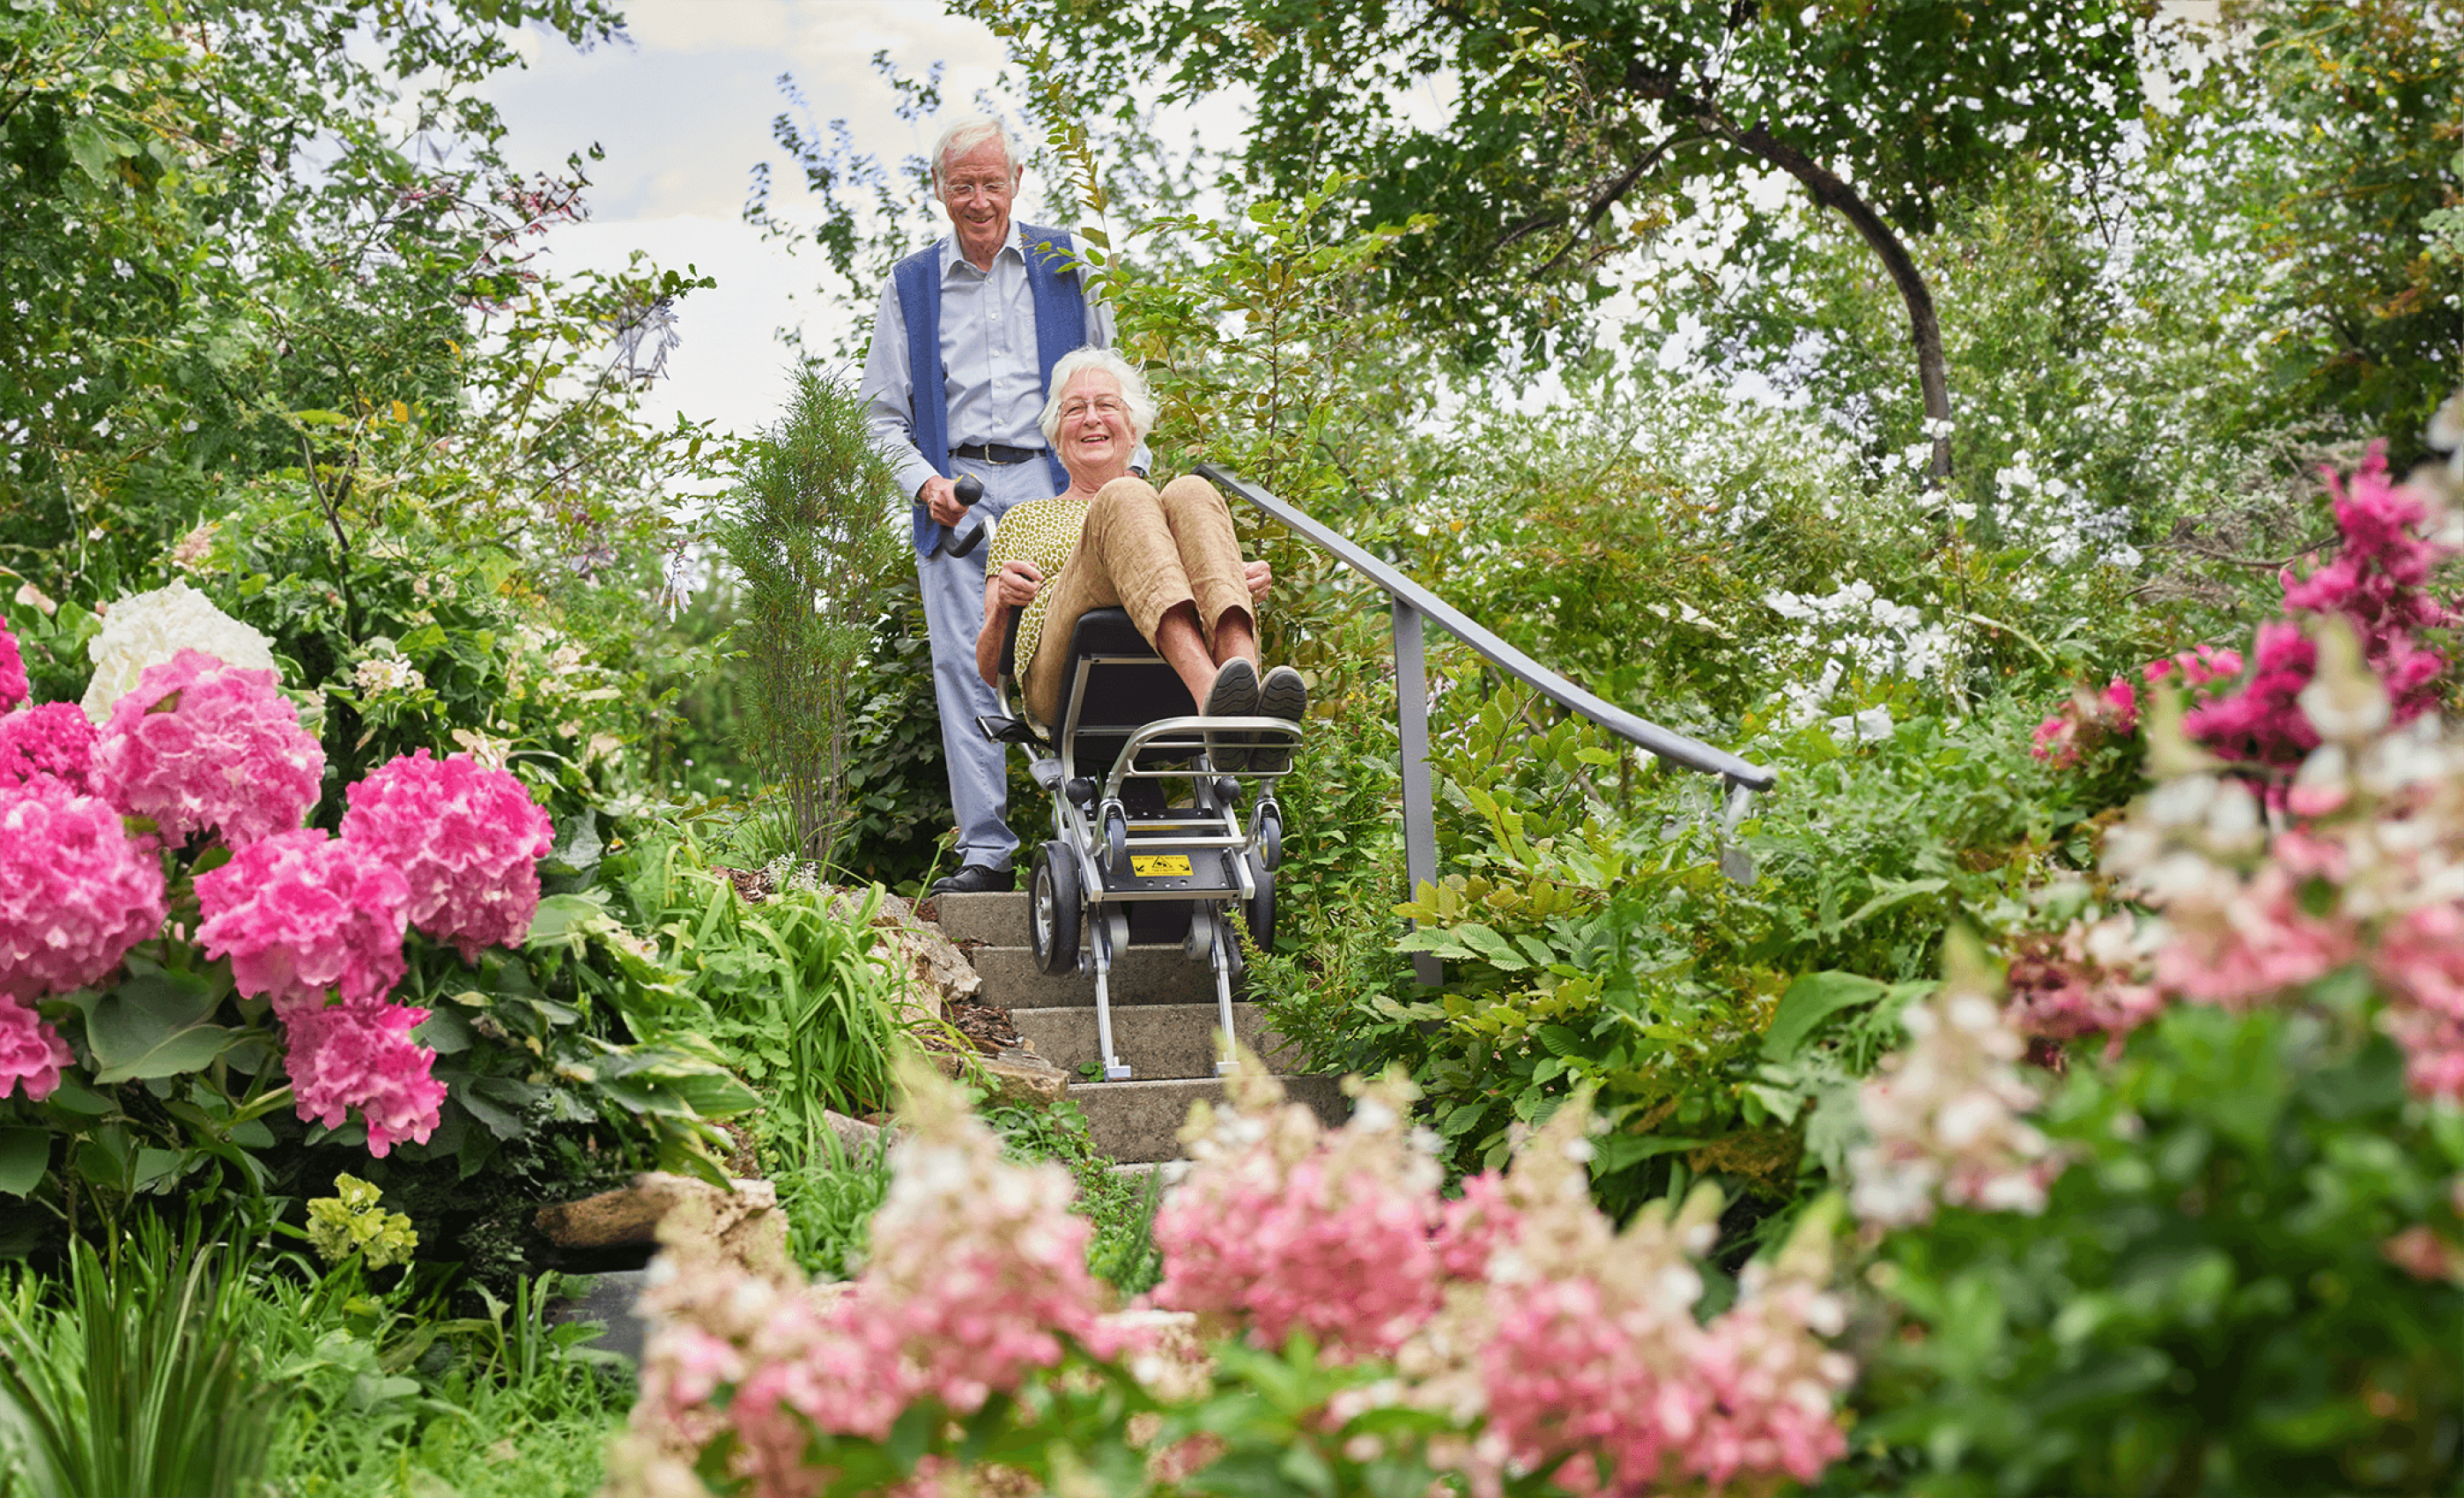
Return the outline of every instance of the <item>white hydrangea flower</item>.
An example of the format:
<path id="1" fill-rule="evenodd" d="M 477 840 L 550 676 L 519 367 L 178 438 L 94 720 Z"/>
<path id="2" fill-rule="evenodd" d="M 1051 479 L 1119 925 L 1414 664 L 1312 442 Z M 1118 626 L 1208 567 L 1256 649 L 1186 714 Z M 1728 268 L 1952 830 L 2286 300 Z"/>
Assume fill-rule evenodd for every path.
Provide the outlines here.
<path id="1" fill-rule="evenodd" d="M 166 587 L 118 601 L 109 606 L 101 630 L 87 645 L 96 670 L 80 704 L 87 716 L 98 725 L 107 720 L 114 703 L 135 687 L 146 668 L 171 660 L 183 649 L 198 650 L 237 668 L 279 672 L 268 637 L 217 609 L 205 595 L 177 580 Z"/>
<path id="2" fill-rule="evenodd" d="M 415 691 L 426 685 L 423 673 L 402 658 L 379 656 L 363 660 L 354 672 L 355 683 L 363 693 L 377 694 L 399 691 Z"/>

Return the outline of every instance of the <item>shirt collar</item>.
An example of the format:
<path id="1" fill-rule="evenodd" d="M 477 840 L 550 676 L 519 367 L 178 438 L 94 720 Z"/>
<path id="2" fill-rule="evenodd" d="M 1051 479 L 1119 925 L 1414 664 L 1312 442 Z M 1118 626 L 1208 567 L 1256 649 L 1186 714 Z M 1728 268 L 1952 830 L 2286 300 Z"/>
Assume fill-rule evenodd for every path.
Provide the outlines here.
<path id="1" fill-rule="evenodd" d="M 1014 258 L 1023 266 L 1024 262 L 1023 240 L 1020 219 L 1013 213 L 1008 234 L 1001 248 L 996 254 L 996 267 L 1005 257 Z M 955 230 L 942 240 L 941 271 L 945 281 L 957 266 L 964 265 L 973 270 L 972 262 L 965 261 Z"/>

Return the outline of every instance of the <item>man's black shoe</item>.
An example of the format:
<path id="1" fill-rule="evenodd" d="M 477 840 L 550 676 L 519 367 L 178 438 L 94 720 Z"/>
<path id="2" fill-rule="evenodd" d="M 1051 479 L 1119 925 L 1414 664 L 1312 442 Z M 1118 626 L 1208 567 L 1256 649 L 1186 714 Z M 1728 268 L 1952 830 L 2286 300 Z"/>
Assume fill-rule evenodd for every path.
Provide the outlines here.
<path id="1" fill-rule="evenodd" d="M 995 892 L 1005 892 L 1014 889 L 1014 876 L 1011 870 L 995 869 L 984 865 L 967 864 L 956 872 L 934 881 L 929 890 L 930 894 Z"/>

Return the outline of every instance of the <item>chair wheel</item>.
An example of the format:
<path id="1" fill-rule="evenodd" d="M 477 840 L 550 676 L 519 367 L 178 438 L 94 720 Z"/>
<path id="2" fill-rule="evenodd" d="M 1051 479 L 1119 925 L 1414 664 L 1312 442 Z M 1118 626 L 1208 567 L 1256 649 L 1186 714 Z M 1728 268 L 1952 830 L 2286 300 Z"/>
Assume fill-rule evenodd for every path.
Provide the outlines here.
<path id="1" fill-rule="evenodd" d="M 1030 939 L 1037 971 L 1049 976 L 1063 976 L 1076 971 L 1084 911 L 1083 892 L 1074 857 L 1066 845 L 1049 841 L 1039 849 L 1034 860 L 1030 912 Z"/>
<path id="2" fill-rule="evenodd" d="M 1107 855 L 1105 866 L 1109 876 L 1107 888 L 1111 888 L 1109 879 L 1119 879 L 1128 870 L 1127 855 L 1128 830 L 1125 814 L 1115 805 L 1105 812 L 1103 826 Z"/>
<path id="3" fill-rule="evenodd" d="M 1265 870 L 1271 871 L 1280 868 L 1282 856 L 1282 824 L 1278 807 L 1270 805 L 1263 809 L 1259 826 L 1258 850 Z"/>
<path id="4" fill-rule="evenodd" d="M 1252 939 L 1261 950 L 1272 950 L 1276 913 L 1273 870 L 1257 851 L 1247 856 L 1256 893 L 1242 902 L 1242 914 Z"/>

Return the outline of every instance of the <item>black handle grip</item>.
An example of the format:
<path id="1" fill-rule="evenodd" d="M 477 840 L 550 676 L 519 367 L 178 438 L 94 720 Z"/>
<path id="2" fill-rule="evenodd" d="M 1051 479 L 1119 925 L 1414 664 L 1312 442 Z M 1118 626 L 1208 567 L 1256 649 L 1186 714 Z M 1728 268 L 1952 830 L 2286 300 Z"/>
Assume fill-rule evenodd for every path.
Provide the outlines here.
<path id="1" fill-rule="evenodd" d="M 979 523 L 961 536 L 945 526 L 934 549 L 934 556 L 967 557 L 982 540 L 985 528 Z M 983 483 L 976 475 L 961 475 L 955 483 L 955 497 L 962 507 L 972 508 L 983 496 Z"/>

